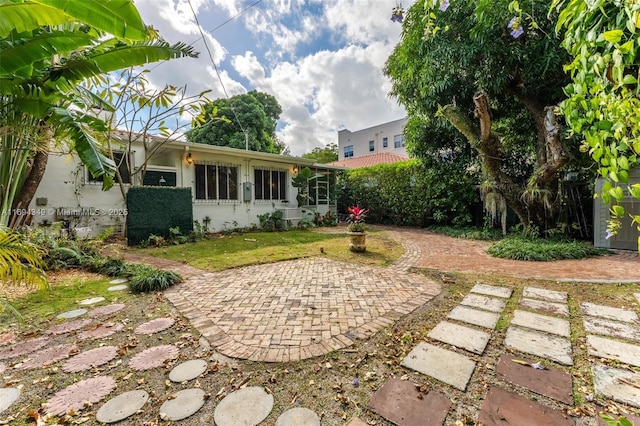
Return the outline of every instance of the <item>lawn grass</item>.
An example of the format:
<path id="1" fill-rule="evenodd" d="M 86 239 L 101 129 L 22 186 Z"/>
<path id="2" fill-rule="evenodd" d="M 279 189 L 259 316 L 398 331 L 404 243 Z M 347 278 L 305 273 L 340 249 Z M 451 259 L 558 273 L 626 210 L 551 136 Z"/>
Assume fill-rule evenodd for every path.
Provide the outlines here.
<path id="1" fill-rule="evenodd" d="M 370 231 L 367 236 L 367 251 L 363 253 L 354 253 L 349 250 L 349 237 L 343 233 L 326 233 L 309 230 L 293 230 L 284 232 L 261 232 L 240 234 L 216 235 L 209 239 L 193 243 L 153 248 L 135 248 L 130 250 L 137 254 L 152 256 L 186 263 L 197 268 L 212 272 L 243 266 L 268 263 L 314 256 L 325 256 L 333 260 L 372 266 L 387 266 L 399 258 L 404 251 L 401 245 L 387 236 L 384 231 Z"/>

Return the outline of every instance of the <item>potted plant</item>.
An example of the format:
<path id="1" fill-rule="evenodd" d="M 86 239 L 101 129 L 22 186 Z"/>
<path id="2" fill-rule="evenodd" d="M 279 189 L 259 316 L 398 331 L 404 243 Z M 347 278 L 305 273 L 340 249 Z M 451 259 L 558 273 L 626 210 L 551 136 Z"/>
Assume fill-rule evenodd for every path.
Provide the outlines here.
<path id="1" fill-rule="evenodd" d="M 347 221 L 348 223 L 347 230 L 350 236 L 350 243 L 349 247 L 352 252 L 362 252 L 366 251 L 366 230 L 364 222 L 369 209 L 362 209 L 358 206 L 348 207 L 348 214 Z"/>

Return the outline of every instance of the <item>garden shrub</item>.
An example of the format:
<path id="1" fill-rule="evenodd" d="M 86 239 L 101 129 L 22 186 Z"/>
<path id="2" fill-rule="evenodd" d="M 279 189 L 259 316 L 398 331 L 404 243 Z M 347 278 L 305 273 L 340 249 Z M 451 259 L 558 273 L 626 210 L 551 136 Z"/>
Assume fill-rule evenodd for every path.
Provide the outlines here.
<path id="1" fill-rule="evenodd" d="M 572 240 L 560 240 L 533 238 L 527 238 L 520 236 L 510 236 L 505 238 L 493 245 L 488 249 L 488 253 L 494 257 L 516 260 L 541 261 L 549 261 L 567 259 L 581 259 L 601 255 L 607 253 L 607 250 L 595 248 L 591 244 L 584 242 Z"/>
<path id="2" fill-rule="evenodd" d="M 435 163 L 428 168 L 415 159 L 403 162 L 388 164 L 382 164 L 370 167 L 350 170 L 343 173 L 337 188 L 341 188 L 338 202 L 340 211 L 346 211 L 346 206 L 358 206 L 369 209 L 368 221 L 372 223 L 383 223 L 404 226 L 426 226 L 430 224 L 452 224 L 458 226 L 469 224 L 472 220 L 473 206 L 480 203 L 479 194 L 470 175 L 459 172 L 448 164 Z"/>
<path id="3" fill-rule="evenodd" d="M 437 233 L 457 238 L 477 240 L 494 241 L 499 240 L 503 238 L 502 232 L 500 229 L 487 227 L 470 227 L 472 226 L 456 227 L 435 225 L 428 228 Z"/>
<path id="4" fill-rule="evenodd" d="M 141 293 L 163 291 L 176 284 L 182 281 L 182 279 L 180 275 L 172 271 L 159 270 L 143 264 L 136 264 L 129 267 L 126 274 L 129 278 L 129 282 L 128 285 L 131 292 L 136 293 Z"/>
<path id="5" fill-rule="evenodd" d="M 265 231 L 271 232 L 284 229 L 283 212 L 277 210 L 272 213 L 267 213 L 257 216 L 260 224 L 260 228 Z"/>

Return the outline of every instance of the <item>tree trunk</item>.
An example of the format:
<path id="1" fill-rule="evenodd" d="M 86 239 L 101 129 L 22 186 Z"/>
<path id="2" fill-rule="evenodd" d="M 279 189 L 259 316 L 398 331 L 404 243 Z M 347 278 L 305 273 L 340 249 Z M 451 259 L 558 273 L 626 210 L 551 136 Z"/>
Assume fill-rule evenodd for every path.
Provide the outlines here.
<path id="1" fill-rule="evenodd" d="M 48 150 L 38 150 L 35 155 L 28 173 L 18 195 L 14 200 L 12 208 L 14 212 L 21 209 L 28 209 L 30 204 L 43 177 L 45 172 L 48 160 Z M 13 214 L 9 222 L 15 228 L 16 228 L 23 224 L 24 215 L 17 215 Z"/>
<path id="2" fill-rule="evenodd" d="M 476 107 L 474 114 L 478 121 L 479 126 L 451 104 L 441 108 L 439 114 L 443 116 L 468 139 L 472 147 L 478 151 L 480 155 L 485 182 L 483 190 L 487 193 L 493 193 L 503 198 L 525 226 L 535 225 L 542 231 L 555 226 L 559 209 L 557 198 L 558 191 L 557 172 L 568 160 L 568 155 L 560 140 L 560 128 L 555 119 L 552 107 L 544 107 L 537 100 L 527 97 L 525 92 L 516 87 L 509 89 L 533 115 L 538 135 L 536 151 L 537 155 L 534 173 L 526 188 L 515 183 L 503 170 L 503 150 L 501 138 L 493 132 L 487 93 L 481 92 L 472 98 Z"/>

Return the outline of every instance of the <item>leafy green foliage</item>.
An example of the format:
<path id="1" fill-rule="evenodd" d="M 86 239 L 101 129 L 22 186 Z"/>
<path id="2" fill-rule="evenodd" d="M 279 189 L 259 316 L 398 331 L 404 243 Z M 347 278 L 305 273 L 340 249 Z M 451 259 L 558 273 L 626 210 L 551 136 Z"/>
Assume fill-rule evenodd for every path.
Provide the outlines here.
<path id="1" fill-rule="evenodd" d="M 580 259 L 605 254 L 606 250 L 598 249 L 589 244 L 584 242 L 526 238 L 519 236 L 511 236 L 501 240 L 489 248 L 488 253 L 495 257 L 516 260 L 539 261 L 549 261 L 567 259 Z"/>
<path id="2" fill-rule="evenodd" d="M 190 142 L 221 146 L 226 146 L 239 149 L 245 149 L 247 145 L 249 150 L 279 154 L 285 148 L 278 143 L 275 132 L 277 121 L 282 111 L 280 106 L 275 97 L 255 90 L 244 94 L 234 96 L 228 99 L 223 98 L 212 101 L 204 107 L 204 111 L 199 121 L 203 124 L 194 123 L 194 127 L 187 133 L 187 137 Z M 244 137 L 248 137 L 248 142 Z"/>
<path id="3" fill-rule="evenodd" d="M 475 189 L 470 175 L 461 173 L 445 164 L 434 163 L 428 166 L 415 160 L 405 162 L 379 165 L 366 168 L 349 170 L 341 176 L 338 188 L 342 188 L 337 201 L 342 211 L 346 211 L 348 206 L 358 205 L 369 209 L 368 221 L 375 223 L 387 223 L 406 226 L 423 226 L 433 223 L 462 225 L 470 222 L 472 218 L 471 211 L 472 204 L 479 203 L 479 195 Z"/>
<path id="4" fill-rule="evenodd" d="M 265 213 L 258 216 L 259 224 L 260 228 L 264 231 L 272 232 L 277 231 L 284 229 L 284 224 L 283 215 L 282 211 L 275 211 L 271 213 Z"/>
<path id="5" fill-rule="evenodd" d="M 615 233 L 620 225 L 620 218 L 625 215 L 625 209 L 620 204 L 627 193 L 640 200 L 640 184 L 628 185 L 630 168 L 640 165 L 640 104 L 638 74 L 638 57 L 640 53 L 640 44 L 637 39 L 640 26 L 640 3 L 631 1 L 612 1 L 598 0 L 586 2 L 563 0 L 553 0 L 552 7 L 560 12 L 556 28 L 558 32 L 563 34 L 563 45 L 574 59 L 566 65 L 573 82 L 565 87 L 565 92 L 568 97 L 561 105 L 561 111 L 572 131 L 583 138 L 582 150 L 589 153 L 598 166 L 599 175 L 607 180 L 601 194 L 605 203 L 613 203 L 612 221 L 609 225 L 609 231 Z M 632 222 L 640 232 L 640 216 L 632 216 Z"/>
<path id="6" fill-rule="evenodd" d="M 331 143 L 323 147 L 317 147 L 313 149 L 310 153 L 306 153 L 301 156 L 305 158 L 316 160 L 316 162 L 324 164 L 333 162 L 338 160 L 338 145 L 335 143 Z"/>
<path id="7" fill-rule="evenodd" d="M 130 290 L 134 293 L 146 293 L 150 292 L 163 291 L 176 284 L 182 281 L 182 278 L 176 273 L 172 271 L 159 270 L 143 264 L 136 264 L 130 266 L 127 271 L 127 276 L 129 277 L 129 281 L 128 285 Z"/>
<path id="8" fill-rule="evenodd" d="M 24 282 L 28 284 L 34 283 L 42 287 L 47 287 L 47 281 L 42 269 L 43 264 L 40 255 L 40 249 L 35 245 L 24 239 L 22 235 L 16 233 L 0 226 L 0 285 L 20 285 Z"/>
<path id="9" fill-rule="evenodd" d="M 502 239 L 503 235 L 499 229 L 486 227 L 478 228 L 480 227 L 471 227 L 465 226 L 459 227 L 443 226 L 435 225 L 429 227 L 430 230 L 439 234 L 443 234 L 448 236 L 465 239 L 478 240 L 493 241 Z"/>

